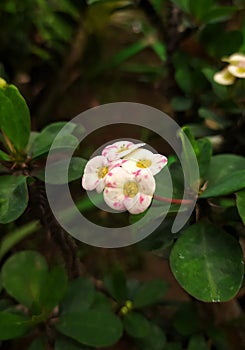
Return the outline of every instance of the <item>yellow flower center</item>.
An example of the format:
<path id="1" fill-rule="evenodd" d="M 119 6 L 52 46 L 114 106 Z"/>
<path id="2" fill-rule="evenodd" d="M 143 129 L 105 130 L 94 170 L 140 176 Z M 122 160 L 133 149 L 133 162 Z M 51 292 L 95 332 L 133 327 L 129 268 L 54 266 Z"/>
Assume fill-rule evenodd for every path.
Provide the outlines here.
<path id="1" fill-rule="evenodd" d="M 237 70 L 237 72 L 241 74 L 245 73 L 245 68 L 243 67 L 238 67 Z"/>
<path id="2" fill-rule="evenodd" d="M 150 160 L 146 159 L 140 159 L 136 164 L 137 167 L 142 168 L 147 168 L 151 166 L 152 162 Z"/>
<path id="3" fill-rule="evenodd" d="M 108 167 L 104 166 L 106 167 L 100 167 L 97 172 L 98 176 L 98 178 L 104 178 L 105 176 L 108 172 L 109 171 Z"/>
<path id="4" fill-rule="evenodd" d="M 125 184 L 124 183 L 123 191 L 124 195 L 128 197 L 133 198 L 138 192 L 138 187 L 137 183 L 133 181 L 130 181 Z"/>
<path id="5" fill-rule="evenodd" d="M 117 151 L 117 153 L 120 153 L 124 151 L 127 151 L 129 149 L 124 145 L 122 145 Z"/>

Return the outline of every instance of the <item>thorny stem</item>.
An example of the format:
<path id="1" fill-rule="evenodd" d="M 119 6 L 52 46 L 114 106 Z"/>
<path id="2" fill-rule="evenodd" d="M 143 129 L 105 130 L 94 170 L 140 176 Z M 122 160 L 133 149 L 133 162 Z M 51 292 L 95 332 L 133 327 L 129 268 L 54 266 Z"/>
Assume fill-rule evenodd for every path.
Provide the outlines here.
<path id="1" fill-rule="evenodd" d="M 193 204 L 194 202 L 193 200 L 185 199 L 180 199 L 168 198 L 156 195 L 155 196 L 154 194 L 153 199 L 164 202 L 176 204 Z"/>

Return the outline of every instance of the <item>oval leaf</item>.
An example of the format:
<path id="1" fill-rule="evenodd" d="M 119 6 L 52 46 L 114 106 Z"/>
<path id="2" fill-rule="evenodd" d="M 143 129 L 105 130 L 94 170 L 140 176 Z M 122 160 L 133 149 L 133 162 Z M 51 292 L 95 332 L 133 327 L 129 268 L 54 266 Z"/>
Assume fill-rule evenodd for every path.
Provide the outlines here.
<path id="1" fill-rule="evenodd" d="M 242 220 L 244 225 L 245 225 L 245 189 L 236 193 L 236 202 L 238 211 L 240 216 Z"/>
<path id="2" fill-rule="evenodd" d="M 148 281 L 142 284 L 136 291 L 133 298 L 133 303 L 134 307 L 139 308 L 141 308 L 158 302 L 166 293 L 168 289 L 168 284 L 164 281 L 159 279 L 155 279 L 155 280 Z"/>
<path id="3" fill-rule="evenodd" d="M 150 334 L 150 330 L 151 330 L 149 321 L 143 316 L 141 314 L 134 312 L 130 312 L 123 316 L 123 324 L 126 332 L 131 336 L 135 338 L 143 338 Z"/>
<path id="4" fill-rule="evenodd" d="M 156 325 L 152 323 L 150 325 L 150 334 L 147 336 L 143 338 L 137 340 L 137 343 L 139 343 L 140 347 L 141 350 L 161 350 L 165 349 L 166 341 L 166 337 L 161 328 Z"/>
<path id="5" fill-rule="evenodd" d="M 11 85 L 7 85 L 6 87 L 0 90 L 0 101 L 1 99 L 0 108 L 0 129 L 2 129 L 14 146 L 17 151 L 24 150 L 28 142 L 30 135 L 30 115 L 29 110 L 25 101 L 23 97 L 15 86 Z"/>
<path id="6" fill-rule="evenodd" d="M 6 340 L 15 338 L 23 336 L 31 327 L 31 323 L 26 316 L 20 314 L 16 314 L 5 311 L 1 311 L 3 312 L 0 312 L 0 340 Z"/>
<path id="7" fill-rule="evenodd" d="M 5 175 L 0 177 L 0 223 L 8 223 L 13 221 L 23 214 L 27 206 L 28 202 L 28 192 L 26 182 L 26 176 L 21 176 Z"/>
<path id="8" fill-rule="evenodd" d="M 241 248 L 238 242 L 231 236 L 219 228 L 207 223 L 200 223 L 190 226 L 180 237 L 172 249 L 170 257 L 170 266 L 175 277 L 182 287 L 190 294 L 201 301 L 212 302 L 227 301 L 234 297 L 238 291 L 241 285 L 244 271 Z"/>
<path id="9" fill-rule="evenodd" d="M 45 170 L 40 171 L 34 175 L 39 178 L 39 179 L 46 182 L 47 183 L 56 185 L 60 185 L 66 183 L 66 178 L 64 169 L 65 169 L 67 162 L 67 160 L 59 160 L 59 161 L 52 163 L 48 168 L 48 174 L 47 171 L 45 176 Z M 81 177 L 84 171 L 84 168 L 87 162 L 86 160 L 78 157 L 73 157 L 70 162 L 69 167 L 69 172 L 68 179 L 69 177 L 69 182 L 73 181 Z"/>
<path id="10" fill-rule="evenodd" d="M 7 292 L 20 303 L 26 306 L 31 309 L 36 310 L 36 307 L 39 301 L 40 293 L 42 290 L 48 269 L 47 263 L 46 262 L 42 255 L 34 251 L 22 251 L 12 256 L 7 260 L 3 266 L 2 271 L 2 283 Z"/>
<path id="11" fill-rule="evenodd" d="M 62 315 L 57 323 L 56 328 L 62 333 L 85 345 L 97 347 L 103 347 L 110 346 L 114 344 L 119 340 L 122 335 L 122 325 L 119 319 L 111 312 L 100 308 L 101 309 L 88 310 L 81 313 L 75 312 Z"/>

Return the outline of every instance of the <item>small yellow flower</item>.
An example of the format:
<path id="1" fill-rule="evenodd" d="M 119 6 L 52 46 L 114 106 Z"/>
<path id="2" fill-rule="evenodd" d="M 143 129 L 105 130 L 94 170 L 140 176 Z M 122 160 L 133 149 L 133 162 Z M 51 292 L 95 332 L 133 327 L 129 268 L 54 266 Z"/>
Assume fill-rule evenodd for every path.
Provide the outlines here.
<path id="1" fill-rule="evenodd" d="M 7 84 L 7 83 L 4 79 L 0 77 L 0 88 L 4 88 Z"/>

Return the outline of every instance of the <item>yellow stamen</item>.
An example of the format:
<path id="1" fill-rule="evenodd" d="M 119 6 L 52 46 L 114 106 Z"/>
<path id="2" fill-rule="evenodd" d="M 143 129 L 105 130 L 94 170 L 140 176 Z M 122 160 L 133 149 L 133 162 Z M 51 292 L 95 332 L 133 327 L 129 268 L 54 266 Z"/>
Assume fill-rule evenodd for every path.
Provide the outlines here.
<path id="1" fill-rule="evenodd" d="M 124 185 L 123 192 L 125 196 L 132 198 L 138 193 L 138 187 L 137 183 L 133 181 L 130 181 L 128 182 Z"/>
<path id="2" fill-rule="evenodd" d="M 245 68 L 243 67 L 237 67 L 237 73 L 243 74 L 244 72 L 245 74 Z"/>
<path id="3" fill-rule="evenodd" d="M 122 153 L 120 152 L 126 151 L 129 149 L 123 144 L 117 151 L 117 153 Z"/>
<path id="4" fill-rule="evenodd" d="M 99 168 L 97 172 L 98 176 L 98 178 L 104 178 L 106 174 L 107 174 L 109 170 L 108 167 L 104 166 L 106 167 L 103 167 Z"/>
<path id="5" fill-rule="evenodd" d="M 140 159 L 136 164 L 137 167 L 142 168 L 147 168 L 151 166 L 152 162 L 148 159 Z"/>

